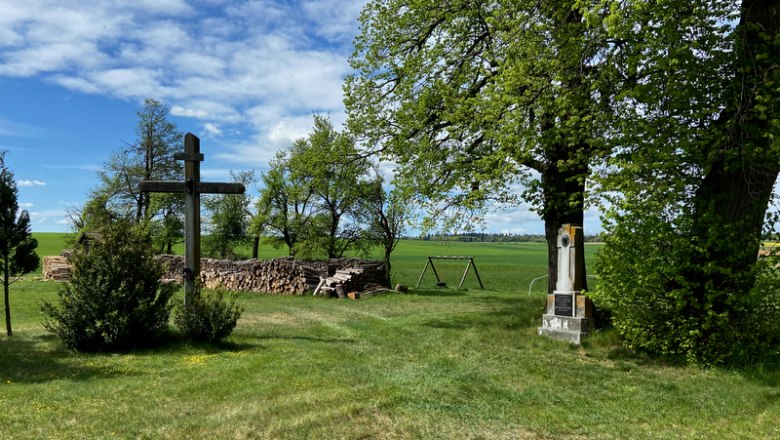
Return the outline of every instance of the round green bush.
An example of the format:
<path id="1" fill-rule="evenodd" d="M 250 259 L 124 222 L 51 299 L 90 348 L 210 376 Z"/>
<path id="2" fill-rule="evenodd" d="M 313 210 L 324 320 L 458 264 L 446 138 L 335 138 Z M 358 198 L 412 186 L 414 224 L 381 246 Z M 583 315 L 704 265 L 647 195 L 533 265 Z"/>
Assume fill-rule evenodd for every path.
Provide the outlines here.
<path id="1" fill-rule="evenodd" d="M 177 306 L 174 321 L 176 325 L 184 336 L 189 339 L 200 342 L 210 342 L 215 343 L 221 341 L 232 333 L 242 312 L 241 308 L 236 304 L 234 295 L 229 295 L 226 300 L 224 291 L 219 290 L 215 292 L 205 292 L 194 295 L 188 301 Z"/>

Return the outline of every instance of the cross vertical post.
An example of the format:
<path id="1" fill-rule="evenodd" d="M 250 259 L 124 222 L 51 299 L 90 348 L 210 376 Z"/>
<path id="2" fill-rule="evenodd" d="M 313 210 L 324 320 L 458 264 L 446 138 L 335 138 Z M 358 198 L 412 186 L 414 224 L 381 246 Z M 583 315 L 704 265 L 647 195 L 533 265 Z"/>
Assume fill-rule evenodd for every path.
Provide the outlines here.
<path id="1" fill-rule="evenodd" d="M 191 133 L 186 133 L 185 138 L 185 150 L 183 154 L 177 153 L 173 158 L 185 161 L 185 266 L 184 282 L 185 286 L 185 306 L 194 295 L 196 278 L 200 276 L 200 235 L 201 231 L 200 218 L 200 195 L 197 189 L 197 184 L 200 180 L 200 161 L 204 160 L 200 150 L 200 143 L 198 138 Z"/>
<path id="2" fill-rule="evenodd" d="M 185 198 L 185 266 L 183 275 L 185 291 L 185 306 L 191 301 L 196 291 L 196 282 L 200 276 L 200 253 L 201 233 L 200 210 L 200 193 L 229 194 L 242 194 L 246 191 L 243 184 L 235 183 L 200 182 L 200 162 L 204 160 L 204 156 L 200 151 L 200 139 L 191 133 L 186 133 L 185 138 L 185 152 L 174 154 L 174 160 L 183 160 L 185 164 L 185 182 L 149 181 L 141 181 L 139 187 L 140 192 L 183 193 Z"/>

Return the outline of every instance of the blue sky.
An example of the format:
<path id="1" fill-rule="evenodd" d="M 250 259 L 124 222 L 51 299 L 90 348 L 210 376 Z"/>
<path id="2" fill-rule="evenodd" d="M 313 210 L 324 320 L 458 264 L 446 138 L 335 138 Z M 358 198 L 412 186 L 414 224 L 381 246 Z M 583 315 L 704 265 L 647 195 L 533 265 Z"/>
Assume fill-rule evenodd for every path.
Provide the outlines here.
<path id="1" fill-rule="evenodd" d="M 264 170 L 274 153 L 310 131 L 313 113 L 328 113 L 336 126 L 345 120 L 341 82 L 349 72 L 348 59 L 358 27 L 357 18 L 365 1 L 345 0 L 282 1 L 164 0 L 24 0 L 0 0 L 0 150 L 8 150 L 6 159 L 18 182 L 20 205 L 31 213 L 33 231 L 69 231 L 65 210 L 81 205 L 97 182 L 96 172 L 113 152 L 135 141 L 136 114 L 146 97 L 158 99 L 171 107 L 171 119 L 182 132 L 193 132 L 201 138 L 201 148 L 206 157 L 201 169 L 204 180 L 228 180 L 230 170 Z M 543 226 L 537 215 L 522 206 L 489 213 L 486 225 L 489 232 L 542 233 Z M 597 216 L 591 212 L 585 229 L 598 225 Z M 258 188 L 249 188 L 254 196 Z"/>

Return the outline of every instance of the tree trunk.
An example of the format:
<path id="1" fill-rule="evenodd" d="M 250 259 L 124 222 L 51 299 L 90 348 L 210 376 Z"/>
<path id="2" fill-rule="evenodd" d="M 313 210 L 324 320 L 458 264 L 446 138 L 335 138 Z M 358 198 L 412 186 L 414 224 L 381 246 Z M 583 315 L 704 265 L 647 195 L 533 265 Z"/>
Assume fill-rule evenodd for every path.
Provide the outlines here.
<path id="1" fill-rule="evenodd" d="M 694 221 L 693 230 L 695 239 L 702 240 L 699 265 L 708 264 L 720 270 L 716 271 L 702 269 L 686 275 L 687 280 L 701 286 L 709 283 L 722 291 L 745 292 L 752 289 L 755 279 L 752 269 L 756 262 L 765 215 L 780 167 L 780 158 L 773 148 L 769 135 L 774 130 L 771 121 L 778 117 L 779 111 L 774 88 L 780 77 L 778 62 L 780 58 L 780 45 L 774 43 L 780 33 L 780 7 L 776 0 L 744 0 L 736 47 L 737 71 L 732 89 L 733 93 L 732 105 L 724 110 L 719 127 L 724 127 L 720 137 L 711 147 L 714 159 L 694 197 Z"/>
<path id="2" fill-rule="evenodd" d="M 260 237 L 256 235 L 253 239 L 252 255 L 252 259 L 258 259 L 259 251 L 259 243 Z"/>
<path id="3" fill-rule="evenodd" d="M 697 236 L 705 240 L 708 259 L 718 261 L 725 267 L 731 267 L 739 273 L 746 270 L 756 262 L 765 215 L 780 167 L 776 164 L 765 164 L 734 168 L 732 164 L 727 166 L 724 161 L 718 161 L 703 180 L 694 200 L 694 204 L 696 208 L 694 230 Z"/>
<path id="4" fill-rule="evenodd" d="M 393 249 L 393 245 L 387 246 L 387 244 L 385 245 L 384 260 L 384 272 L 383 277 L 386 285 L 392 288 L 391 279 L 391 256 Z"/>
<path id="5" fill-rule="evenodd" d="M 4 267 L 3 279 L 4 293 L 5 318 L 7 333 L 8 337 L 13 336 L 11 321 L 10 307 L 9 294 L 9 265 L 7 259 L 6 259 Z"/>
<path id="6" fill-rule="evenodd" d="M 559 230 L 563 224 L 570 224 L 584 227 L 584 201 L 585 185 L 584 176 L 588 175 L 588 167 L 584 164 L 571 164 L 565 171 L 558 169 L 556 160 L 550 160 L 550 166 L 541 172 L 542 190 L 544 194 L 544 203 L 542 216 L 545 226 L 545 235 L 548 252 L 548 293 L 553 293 L 556 287 L 558 267 L 557 238 Z M 585 262 L 584 258 L 578 260 L 581 265 L 579 270 L 583 278 L 583 289 L 587 289 Z M 584 249 L 576 249 L 576 252 L 584 252 Z"/>

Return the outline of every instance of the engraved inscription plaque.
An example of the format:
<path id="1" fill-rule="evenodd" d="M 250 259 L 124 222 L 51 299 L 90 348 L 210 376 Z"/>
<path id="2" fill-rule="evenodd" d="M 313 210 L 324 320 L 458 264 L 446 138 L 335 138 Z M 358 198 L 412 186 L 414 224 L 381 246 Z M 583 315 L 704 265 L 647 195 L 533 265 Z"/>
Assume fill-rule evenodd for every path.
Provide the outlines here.
<path id="1" fill-rule="evenodd" d="M 574 295 L 568 294 L 555 294 L 554 313 L 558 316 L 566 316 L 570 317 L 574 316 L 574 308 L 573 299 Z"/>

